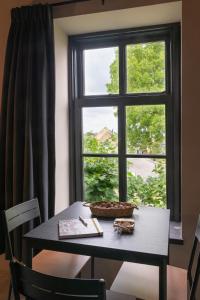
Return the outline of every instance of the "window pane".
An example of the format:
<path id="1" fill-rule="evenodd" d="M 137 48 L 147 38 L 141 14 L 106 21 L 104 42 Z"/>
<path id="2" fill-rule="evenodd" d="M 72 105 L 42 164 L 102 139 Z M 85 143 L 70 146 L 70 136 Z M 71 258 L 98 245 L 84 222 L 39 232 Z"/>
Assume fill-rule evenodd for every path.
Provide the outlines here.
<path id="1" fill-rule="evenodd" d="M 92 107 L 88 108 L 82 108 L 82 115 L 83 139 L 82 137 L 83 145 L 83 153 L 90 153 L 109 154 L 118 152 L 118 122 L 117 107 Z"/>
<path id="2" fill-rule="evenodd" d="M 84 180 L 83 178 L 84 185 L 84 201 L 93 202 L 103 200 L 118 200 L 119 196 L 118 171 L 118 158 L 96 157 L 84 157 Z"/>
<path id="3" fill-rule="evenodd" d="M 162 92 L 166 90 L 165 81 L 165 42 L 152 42 L 150 43 L 144 43 L 132 45 L 128 45 L 126 49 L 127 61 L 127 93 L 139 93 Z"/>
<path id="4" fill-rule="evenodd" d="M 84 50 L 84 95 L 96 95 L 115 94 L 119 94 L 119 60 L 118 49 L 116 46 L 111 48 L 106 48 L 96 49 Z"/>
<path id="5" fill-rule="evenodd" d="M 165 154 L 166 150 L 165 117 L 165 105 L 143 105 L 139 106 L 130 106 L 126 108 L 126 132 L 127 154 Z"/>
<path id="6" fill-rule="evenodd" d="M 148 205 L 162 207 L 166 207 L 166 160 L 162 159 L 137 158 L 136 158 L 131 158 L 127 160 L 127 190 L 128 188 L 127 196 L 128 200 L 132 201 L 132 200 L 142 205 Z"/>

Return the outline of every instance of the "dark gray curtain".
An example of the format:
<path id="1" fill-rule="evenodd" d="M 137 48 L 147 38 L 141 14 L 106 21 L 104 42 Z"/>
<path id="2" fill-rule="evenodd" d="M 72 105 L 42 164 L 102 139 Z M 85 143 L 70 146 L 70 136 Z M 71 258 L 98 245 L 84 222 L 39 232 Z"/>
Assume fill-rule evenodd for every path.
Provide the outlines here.
<path id="1" fill-rule="evenodd" d="M 11 13 L 11 25 L 8 38 L 4 72 L 4 76 L 0 122 L 0 207 L 1 211 L 17 204 L 28 200 L 34 197 L 38 197 L 43 221 L 48 219 L 54 212 L 55 180 L 55 121 L 54 117 L 55 109 L 55 78 L 53 24 L 52 13 L 51 8 L 47 5 L 35 5 L 37 6 L 17 8 L 13 9 Z M 22 250 L 20 235 L 23 233 L 19 232 L 14 238 L 15 253 L 21 258 Z M 0 254 L 5 251 L 4 236 L 1 219 L 0 226 Z"/>

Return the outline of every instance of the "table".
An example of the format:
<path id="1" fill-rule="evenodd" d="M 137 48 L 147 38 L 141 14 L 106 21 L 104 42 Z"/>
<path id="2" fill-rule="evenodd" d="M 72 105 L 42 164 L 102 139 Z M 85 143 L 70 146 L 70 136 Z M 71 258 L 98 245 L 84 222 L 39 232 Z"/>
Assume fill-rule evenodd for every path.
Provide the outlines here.
<path id="1" fill-rule="evenodd" d="M 32 248 L 39 249 L 45 249 L 79 254 L 103 258 L 140 263 L 145 264 L 154 265 L 159 267 L 159 300 L 167 300 L 167 268 L 168 258 L 169 236 L 170 210 L 166 209 L 147 207 L 142 207 L 138 210 L 134 210 L 135 227 L 133 235 L 120 235 L 115 231 L 113 229 L 113 220 L 99 219 L 100 224 L 105 234 L 101 237 L 80 238 L 61 240 L 58 239 L 58 221 L 62 219 L 71 218 L 78 218 L 80 215 L 87 218 L 91 216 L 90 209 L 86 207 L 80 202 L 75 202 L 74 204 L 46 222 L 40 225 L 25 235 L 24 239 L 27 251 L 25 262 L 28 266 L 32 267 Z"/>

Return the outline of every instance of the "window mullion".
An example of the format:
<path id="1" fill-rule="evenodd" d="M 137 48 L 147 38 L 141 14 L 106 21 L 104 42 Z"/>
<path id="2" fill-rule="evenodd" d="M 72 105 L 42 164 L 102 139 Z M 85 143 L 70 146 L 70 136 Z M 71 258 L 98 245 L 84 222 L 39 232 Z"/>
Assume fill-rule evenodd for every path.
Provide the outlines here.
<path id="1" fill-rule="evenodd" d="M 124 95 L 126 92 L 126 60 L 125 45 L 123 44 L 122 43 L 119 47 L 119 93 L 120 95 Z"/>
<path id="2" fill-rule="evenodd" d="M 119 150 L 118 148 L 119 154 L 119 200 L 122 201 L 126 201 L 127 186 L 126 181 L 126 159 L 125 155 L 126 153 L 125 132 L 126 125 L 125 122 L 125 107 L 122 101 L 118 107 L 118 140 L 119 146 L 118 144 Z M 121 43 L 119 46 L 119 93 L 121 96 L 125 95 L 126 91 L 126 64 L 125 45 Z"/>
<path id="3" fill-rule="evenodd" d="M 84 57 L 82 49 L 79 49 L 78 54 L 78 67 L 79 71 L 77 72 L 78 82 L 79 87 L 78 90 L 78 94 L 79 98 L 83 97 L 83 96 L 85 92 L 85 86 L 84 69 Z"/>
<path id="4" fill-rule="evenodd" d="M 75 135 L 75 155 L 76 159 L 75 161 L 76 177 L 76 181 L 75 188 L 76 186 L 75 193 L 75 200 L 82 200 L 83 196 L 83 169 L 82 150 L 82 109 L 78 104 L 76 100 L 75 105 L 76 118 Z"/>
<path id="5" fill-rule="evenodd" d="M 120 105 L 118 109 L 118 130 L 119 138 L 118 136 L 119 144 L 119 190 L 119 200 L 122 201 L 126 201 L 127 188 L 126 169 L 126 153 L 125 130 L 126 126 L 125 115 L 125 109 L 124 105 Z"/>

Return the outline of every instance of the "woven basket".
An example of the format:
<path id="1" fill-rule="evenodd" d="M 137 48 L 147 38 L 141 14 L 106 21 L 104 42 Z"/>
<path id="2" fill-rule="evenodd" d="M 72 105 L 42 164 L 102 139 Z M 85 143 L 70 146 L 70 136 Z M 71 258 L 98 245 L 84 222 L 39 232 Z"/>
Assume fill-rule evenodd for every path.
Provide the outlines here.
<path id="1" fill-rule="evenodd" d="M 100 217 L 110 218 L 113 217 L 113 218 L 120 217 L 131 217 L 133 213 L 134 208 L 137 208 L 137 206 L 131 203 L 121 202 L 96 202 L 91 204 L 90 205 L 90 209 L 92 213 L 93 216 Z"/>

